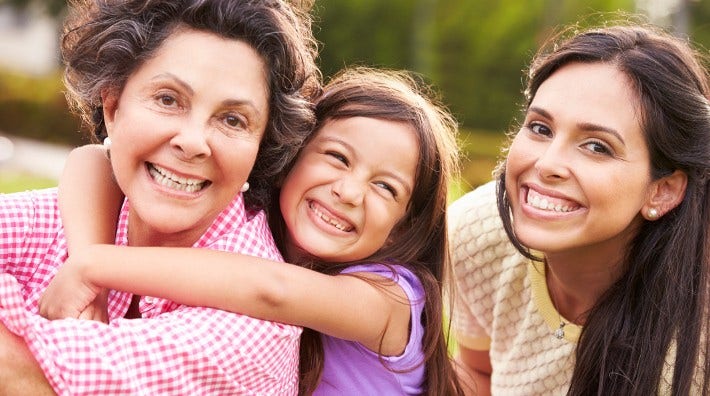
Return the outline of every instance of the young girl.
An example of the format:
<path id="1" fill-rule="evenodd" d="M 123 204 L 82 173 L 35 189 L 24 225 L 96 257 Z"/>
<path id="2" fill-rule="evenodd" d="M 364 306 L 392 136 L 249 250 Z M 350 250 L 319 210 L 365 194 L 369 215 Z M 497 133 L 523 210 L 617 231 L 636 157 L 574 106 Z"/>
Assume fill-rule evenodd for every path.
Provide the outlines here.
<path id="1" fill-rule="evenodd" d="M 524 122 L 512 142 L 496 183 L 490 183 L 459 199 L 450 209 L 454 269 L 461 303 L 455 305 L 454 325 L 462 363 L 477 379 L 479 394 L 670 395 L 708 394 L 708 296 L 710 201 L 710 92 L 707 73 L 688 43 L 650 27 L 618 26 L 585 31 L 543 49 L 532 63 L 526 93 L 528 99 Z"/>
<path id="2" fill-rule="evenodd" d="M 331 80 L 316 104 L 316 128 L 278 188 L 279 199 L 270 215 L 276 238 L 287 258 L 298 266 L 246 256 L 194 249 L 126 248 L 104 245 L 76 248 L 42 300 L 42 312 L 50 316 L 77 316 L 103 287 L 166 298 L 190 305 L 205 305 L 243 313 L 260 318 L 304 326 L 322 334 L 305 334 L 302 340 L 301 387 L 303 394 L 408 394 L 453 395 L 461 392 L 449 361 L 442 326 L 441 284 L 447 265 L 446 207 L 447 186 L 456 163 L 455 121 L 404 73 L 352 68 Z M 63 199 L 71 201 L 71 196 L 93 194 L 80 183 L 63 183 Z M 100 151 L 83 149 L 69 164 L 103 161 Z M 75 223 L 73 239 L 89 242 L 96 225 L 86 224 L 81 236 Z M 106 213 L 100 223 L 111 224 L 109 205 L 94 202 L 92 213 Z M 68 220 L 82 213 L 63 213 Z M 168 272 L 171 277 L 154 282 Z"/>

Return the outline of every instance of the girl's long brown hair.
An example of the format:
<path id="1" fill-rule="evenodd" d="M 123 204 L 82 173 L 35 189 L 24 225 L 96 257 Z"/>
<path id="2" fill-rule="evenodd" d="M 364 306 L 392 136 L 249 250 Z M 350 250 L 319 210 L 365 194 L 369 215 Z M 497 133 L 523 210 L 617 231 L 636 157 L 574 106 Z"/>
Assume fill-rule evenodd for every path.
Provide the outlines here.
<path id="1" fill-rule="evenodd" d="M 426 371 L 425 387 L 427 395 L 456 395 L 462 392 L 447 351 L 443 322 L 442 283 L 450 268 L 447 247 L 447 234 L 446 213 L 448 184 L 458 169 L 458 152 L 456 142 L 457 124 L 428 87 L 407 73 L 358 67 L 343 71 L 329 82 L 316 105 L 316 132 L 329 120 L 356 117 L 368 117 L 410 124 L 416 132 L 420 147 L 414 190 L 405 216 L 391 233 L 391 241 L 372 256 L 358 262 L 399 264 L 406 267 L 418 276 L 425 290 L 426 298 L 422 321 L 425 331 L 423 342 L 424 360 Z M 310 394 L 316 389 L 323 366 L 323 351 L 319 333 L 306 329 L 301 342 L 301 394 Z M 325 263 L 316 261 L 303 264 L 322 273 L 335 274 L 356 263 Z M 282 220 L 276 216 L 277 208 L 273 208 L 270 218 L 278 240 L 283 241 L 284 230 Z"/>

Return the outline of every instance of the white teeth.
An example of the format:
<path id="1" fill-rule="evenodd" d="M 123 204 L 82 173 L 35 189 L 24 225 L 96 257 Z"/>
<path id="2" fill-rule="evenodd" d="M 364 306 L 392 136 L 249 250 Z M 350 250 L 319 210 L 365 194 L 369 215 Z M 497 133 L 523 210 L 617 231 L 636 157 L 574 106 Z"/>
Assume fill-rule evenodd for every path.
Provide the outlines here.
<path id="1" fill-rule="evenodd" d="M 327 223 L 333 226 L 339 230 L 346 232 L 349 232 L 352 228 L 346 225 L 342 224 L 335 219 L 334 219 L 322 212 L 310 202 L 309 206 L 317 216 Z"/>
<path id="2" fill-rule="evenodd" d="M 527 199 L 528 204 L 536 208 L 544 210 L 559 212 L 570 212 L 576 209 L 576 206 L 572 207 L 559 203 L 555 203 L 550 201 L 546 198 L 542 198 L 538 195 L 533 193 L 529 189 Z"/>
<path id="3" fill-rule="evenodd" d="M 148 168 L 150 174 L 156 182 L 168 188 L 192 193 L 201 190 L 207 182 L 205 180 L 184 178 L 177 175 L 165 169 L 153 164 L 149 164 Z"/>

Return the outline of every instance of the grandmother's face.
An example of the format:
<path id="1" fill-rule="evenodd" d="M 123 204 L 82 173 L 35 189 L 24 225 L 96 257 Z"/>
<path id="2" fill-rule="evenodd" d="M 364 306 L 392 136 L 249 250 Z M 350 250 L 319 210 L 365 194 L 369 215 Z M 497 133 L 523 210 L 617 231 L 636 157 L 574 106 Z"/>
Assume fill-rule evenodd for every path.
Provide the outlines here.
<path id="1" fill-rule="evenodd" d="M 191 246 L 239 192 L 253 167 L 269 114 L 267 72 L 265 64 L 252 47 L 242 41 L 227 39 L 210 33 L 181 28 L 167 39 L 155 54 L 130 76 L 120 95 L 104 93 L 104 108 L 107 131 L 112 141 L 111 159 L 116 179 L 131 204 L 129 240 L 132 245 Z"/>

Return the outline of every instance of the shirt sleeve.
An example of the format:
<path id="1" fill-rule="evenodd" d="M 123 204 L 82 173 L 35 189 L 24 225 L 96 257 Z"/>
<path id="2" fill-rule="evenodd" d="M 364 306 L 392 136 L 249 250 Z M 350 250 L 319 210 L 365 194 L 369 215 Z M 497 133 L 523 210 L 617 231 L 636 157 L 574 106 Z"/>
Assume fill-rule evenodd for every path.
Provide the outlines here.
<path id="1" fill-rule="evenodd" d="M 216 395 L 295 394 L 298 380 L 293 375 L 297 361 L 299 328 L 255 319 L 245 316 L 207 308 L 185 306 L 150 319 L 118 319 L 109 324 L 71 319 L 48 321 L 23 309 L 23 300 L 16 281 L 10 275 L 0 275 L 0 320 L 13 332 L 23 337 L 44 371 L 50 383 L 59 395 L 118 394 L 145 395 Z"/>
<path id="2" fill-rule="evenodd" d="M 33 266 L 38 255 L 43 251 L 48 251 L 58 248 L 57 236 L 62 227 L 56 209 L 55 189 L 48 189 L 9 194 L 0 194 L 0 273 L 9 273 L 23 281 L 27 281 L 38 269 Z"/>
<path id="3" fill-rule="evenodd" d="M 346 268 L 342 273 L 358 273 L 358 272 L 375 274 L 394 281 L 404 292 L 410 305 L 411 324 L 408 341 L 404 352 L 397 356 L 381 356 L 382 360 L 388 362 L 388 366 L 393 370 L 407 371 L 419 367 L 423 360 L 422 343 L 424 329 L 421 324 L 421 319 L 425 304 L 426 295 L 422 284 L 418 277 L 406 267 L 399 265 L 388 266 L 381 264 L 361 264 Z M 362 350 L 372 354 L 376 354 L 363 346 Z"/>

